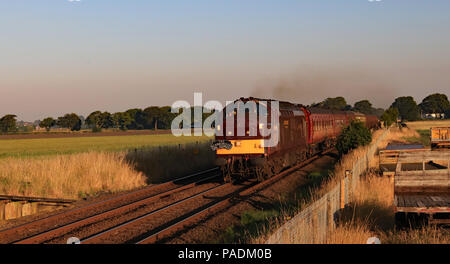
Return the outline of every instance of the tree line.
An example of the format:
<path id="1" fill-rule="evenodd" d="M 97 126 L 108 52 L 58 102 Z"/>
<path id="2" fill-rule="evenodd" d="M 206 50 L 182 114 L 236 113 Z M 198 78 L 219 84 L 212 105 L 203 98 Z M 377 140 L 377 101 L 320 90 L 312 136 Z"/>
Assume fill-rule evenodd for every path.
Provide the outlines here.
<path id="1" fill-rule="evenodd" d="M 450 103 L 446 94 L 434 93 L 424 98 L 420 104 L 417 104 L 412 96 L 404 96 L 396 98 L 389 108 L 385 110 L 381 108 L 374 108 L 369 100 L 362 100 L 355 103 L 354 106 L 348 105 L 344 97 L 328 98 L 321 102 L 311 105 L 328 109 L 356 111 L 369 115 L 376 115 L 387 125 L 394 123 L 399 119 L 402 121 L 414 121 L 421 120 L 424 114 L 437 114 L 439 119 L 445 116 L 445 118 L 450 118 Z"/>
<path id="2" fill-rule="evenodd" d="M 95 111 L 88 115 L 86 119 L 82 116 L 72 113 L 61 116 L 56 118 L 48 117 L 39 122 L 39 126 L 49 131 L 53 127 L 65 128 L 73 131 L 77 131 L 83 128 L 89 128 L 97 132 L 102 130 L 111 128 L 123 130 L 160 129 L 170 129 L 172 121 L 177 114 L 171 113 L 171 106 L 166 106 L 162 107 L 152 106 L 144 109 L 134 108 L 124 112 L 108 113 L 110 112 Z M 444 114 L 446 118 L 450 118 L 450 102 L 445 94 L 434 93 L 424 98 L 418 105 L 412 96 L 404 96 L 396 98 L 389 108 L 385 110 L 381 108 L 374 108 L 369 100 L 362 100 L 357 102 L 352 106 L 347 103 L 344 97 L 327 98 L 322 102 L 313 104 L 310 106 L 328 109 L 356 111 L 365 114 L 378 116 L 386 125 L 390 125 L 400 119 L 403 121 L 414 121 L 422 119 L 422 114 Z M 0 117 L 0 133 L 17 132 L 16 115 L 10 114 Z M 195 120 L 193 108 L 191 109 L 192 117 L 191 115 L 192 125 L 201 122 L 201 120 Z M 204 113 L 201 108 L 203 121 L 211 114 Z"/>
<path id="3" fill-rule="evenodd" d="M 169 129 L 172 121 L 176 114 L 171 113 L 171 106 L 162 107 L 152 106 L 144 109 L 134 108 L 124 112 L 108 113 L 110 112 L 95 111 L 88 115 L 86 119 L 74 113 L 64 115 L 55 119 L 52 117 L 47 117 L 40 122 L 39 126 L 46 129 L 48 131 L 53 127 L 58 127 L 70 129 L 72 131 L 78 131 L 84 126 L 90 128 L 95 132 L 99 132 L 103 129 L 107 129 L 111 128 L 123 130 L 160 129 Z"/>
<path id="4" fill-rule="evenodd" d="M 92 112 L 85 120 L 74 113 L 65 115 L 56 119 L 50 117 L 46 118 L 40 122 L 39 126 L 48 130 L 55 126 L 69 129 L 73 131 L 80 130 L 84 124 L 84 126 L 93 130 L 93 132 L 99 132 L 103 129 L 108 129 L 110 128 L 124 130 L 135 130 L 152 129 L 156 130 L 161 129 L 170 129 L 172 121 L 177 115 L 177 113 L 172 113 L 170 106 L 159 107 L 157 106 L 153 106 L 143 109 L 135 108 L 122 112 L 117 112 L 112 114 L 108 112 L 96 111 Z M 192 124 L 197 123 L 202 121 L 194 119 L 194 108 L 190 108 Z M 213 113 L 212 112 L 208 113 L 203 113 L 203 108 L 201 108 L 202 116 L 203 120 Z"/>

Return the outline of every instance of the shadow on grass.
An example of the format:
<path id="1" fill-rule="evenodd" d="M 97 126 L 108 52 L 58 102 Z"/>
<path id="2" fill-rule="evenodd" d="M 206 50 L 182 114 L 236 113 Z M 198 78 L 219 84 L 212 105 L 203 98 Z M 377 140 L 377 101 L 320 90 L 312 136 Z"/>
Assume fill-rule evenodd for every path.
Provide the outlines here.
<path id="1" fill-rule="evenodd" d="M 214 166 L 215 153 L 210 149 L 210 142 L 206 142 L 202 143 L 195 143 L 175 146 L 153 147 L 136 149 L 129 151 L 126 155 L 126 160 L 134 166 L 135 170 L 143 173 L 147 178 L 147 183 L 151 184 L 164 182 L 172 180 L 208 169 L 213 168 Z"/>
<path id="2" fill-rule="evenodd" d="M 389 207 L 376 202 L 377 201 L 364 201 L 363 203 L 353 204 L 353 203 L 347 206 L 339 212 L 339 216 L 336 224 L 339 226 L 354 223 L 363 223 L 368 225 L 371 231 L 376 231 L 380 230 L 385 232 L 387 231 L 391 231 L 395 229 L 395 220 L 393 206 Z"/>

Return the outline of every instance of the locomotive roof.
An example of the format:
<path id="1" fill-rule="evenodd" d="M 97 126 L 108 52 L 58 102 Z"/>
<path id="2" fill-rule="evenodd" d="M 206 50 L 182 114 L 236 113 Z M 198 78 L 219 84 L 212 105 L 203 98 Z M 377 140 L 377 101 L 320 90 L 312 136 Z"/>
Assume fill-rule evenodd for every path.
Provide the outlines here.
<path id="1" fill-rule="evenodd" d="M 344 111 L 331 109 L 327 109 L 318 107 L 307 107 L 307 108 L 311 113 L 316 114 L 345 114 L 351 111 Z"/>
<path id="2" fill-rule="evenodd" d="M 262 101 L 269 102 L 274 101 L 278 101 L 279 103 L 280 108 L 287 110 L 301 107 L 305 107 L 303 105 L 299 104 L 295 104 L 290 102 L 284 101 L 280 101 L 273 99 L 265 99 L 252 97 L 246 98 L 245 98 L 242 97 L 236 100 L 235 101 L 235 102 L 240 101 L 246 102 L 251 101 L 255 101 L 257 102 Z"/>

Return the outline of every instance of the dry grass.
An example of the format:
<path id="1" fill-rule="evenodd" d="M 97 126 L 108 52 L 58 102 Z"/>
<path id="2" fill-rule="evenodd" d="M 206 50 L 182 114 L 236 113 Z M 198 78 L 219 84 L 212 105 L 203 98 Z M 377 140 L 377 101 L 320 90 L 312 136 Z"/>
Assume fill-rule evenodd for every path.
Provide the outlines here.
<path id="1" fill-rule="evenodd" d="M 420 229 L 412 229 L 399 231 L 395 231 L 381 232 L 380 237 L 382 243 L 389 244 L 450 244 L 450 230 L 436 227 L 437 226 L 428 226 Z"/>
<path id="2" fill-rule="evenodd" d="M 434 226 L 427 226 L 417 229 L 396 230 L 394 225 L 393 194 L 393 183 L 390 178 L 380 176 L 374 172 L 370 172 L 366 176 L 360 183 L 355 191 L 354 195 L 355 201 L 342 213 L 341 224 L 331 234 L 327 243 L 334 244 L 338 243 L 353 244 L 357 244 L 366 243 L 367 239 L 372 236 L 379 237 L 383 244 L 446 244 L 450 242 L 450 231 Z"/>
<path id="3" fill-rule="evenodd" d="M 425 227 L 421 230 L 416 230 L 396 231 L 394 227 L 394 220 L 393 199 L 394 195 L 393 182 L 390 178 L 380 177 L 376 170 L 372 170 L 364 176 L 353 193 L 354 200 L 352 204 L 343 211 L 338 226 L 333 232 L 329 233 L 326 243 L 333 244 L 365 244 L 369 237 L 376 236 L 380 238 L 383 243 L 448 243 L 450 232 L 433 227 Z M 318 188 L 311 190 L 311 199 L 298 202 L 300 203 L 298 212 L 310 205 L 334 188 L 345 175 L 345 170 L 351 169 L 353 165 L 356 161 L 365 157 L 367 152 L 367 147 L 360 147 L 344 156 L 336 166 L 332 175 Z M 385 148 L 389 142 L 408 143 L 407 138 L 420 136 L 415 130 L 404 128 L 400 129 L 396 128 L 391 128 L 384 140 L 380 141 L 377 147 L 380 149 Z M 265 243 L 272 231 L 277 229 L 292 217 L 288 214 L 281 214 L 278 218 L 269 223 L 267 227 L 262 230 L 259 235 L 251 239 L 251 243 Z M 378 160 L 376 156 L 370 162 L 369 167 L 378 167 Z M 373 136 L 374 143 L 384 131 L 377 131 Z"/>
<path id="4" fill-rule="evenodd" d="M 158 183 L 174 179 L 179 177 L 184 176 L 214 167 L 215 152 L 211 150 L 209 142 L 197 143 L 199 144 L 194 143 L 177 146 L 165 146 L 157 148 L 145 148 L 130 152 L 126 154 L 126 159 L 133 164 L 135 169 L 144 173 L 147 177 L 149 183 Z"/>
<path id="5" fill-rule="evenodd" d="M 365 244 L 370 237 L 374 236 L 374 233 L 369 229 L 367 224 L 363 223 L 357 223 L 353 222 L 351 223 L 346 223 L 341 226 L 334 231 L 329 236 L 326 243 L 329 244 Z"/>
<path id="6" fill-rule="evenodd" d="M 11 157 L 0 159 L 0 194 L 77 199 L 95 195 L 101 192 L 115 192 L 133 189 L 151 183 L 166 181 L 208 168 L 213 166 L 214 153 L 210 149 L 208 143 L 191 144 L 174 147 L 167 147 L 139 149 L 128 152 L 93 152 L 65 155 L 13 158 Z"/>
<path id="7" fill-rule="evenodd" d="M 431 128 L 432 127 L 441 127 L 439 126 L 446 127 L 450 127 L 450 119 L 446 119 L 448 120 L 438 120 L 422 121 L 408 122 L 406 123 L 408 127 L 414 130 L 427 130 Z"/>
<path id="8" fill-rule="evenodd" d="M 146 181 L 146 177 L 141 173 L 134 170 L 132 165 L 125 161 L 124 155 L 119 153 L 91 152 L 87 153 L 68 155 L 62 155 L 32 159 L 28 158 L 10 158 L 0 159 L 0 193 L 10 195 L 36 196 L 58 198 L 80 198 L 100 192 L 113 192 L 130 189 L 145 185 Z"/>
<path id="9" fill-rule="evenodd" d="M 330 176 L 328 180 L 323 183 L 318 190 L 314 190 L 314 200 L 320 199 L 324 195 L 334 188 L 339 182 L 339 181 L 345 177 L 345 170 L 351 170 L 356 160 L 364 159 L 368 150 L 369 146 L 363 146 L 365 147 L 360 147 L 351 151 L 347 154 L 342 157 L 339 162 L 335 165 L 333 173 Z M 391 136 L 391 131 L 389 131 L 386 139 L 381 141 L 378 146 L 378 150 L 386 147 Z M 372 137 L 372 144 L 374 144 L 382 134 L 383 134 L 384 130 L 375 131 Z M 377 165 L 377 159 L 371 159 L 370 166 Z"/>

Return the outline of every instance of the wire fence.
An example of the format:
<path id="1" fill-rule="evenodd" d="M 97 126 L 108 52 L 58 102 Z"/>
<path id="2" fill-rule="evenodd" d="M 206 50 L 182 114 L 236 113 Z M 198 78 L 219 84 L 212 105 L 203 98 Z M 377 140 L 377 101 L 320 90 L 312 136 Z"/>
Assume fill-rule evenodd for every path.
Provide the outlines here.
<path id="1" fill-rule="evenodd" d="M 336 228 L 336 224 L 338 220 L 340 211 L 352 201 L 352 194 L 358 185 L 362 174 L 369 168 L 371 162 L 374 158 L 378 147 L 388 134 L 388 130 L 385 130 L 377 139 L 376 141 L 371 143 L 364 156 L 353 163 L 351 170 L 333 189 L 318 200 L 313 203 L 299 213 L 273 233 L 266 242 L 268 244 L 309 244 L 326 243 L 328 234 Z"/>

